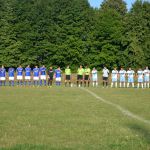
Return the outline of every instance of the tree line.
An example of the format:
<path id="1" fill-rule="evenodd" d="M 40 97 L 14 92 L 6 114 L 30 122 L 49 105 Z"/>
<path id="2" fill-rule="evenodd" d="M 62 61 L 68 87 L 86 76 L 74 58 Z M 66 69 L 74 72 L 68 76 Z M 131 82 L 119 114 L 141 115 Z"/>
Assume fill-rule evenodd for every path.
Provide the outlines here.
<path id="1" fill-rule="evenodd" d="M 99 9 L 95 9 L 91 7 L 87 0 L 12 0 L 0 0 L 0 64 L 9 67 L 16 67 L 21 64 L 24 67 L 30 64 L 32 68 L 33 65 L 59 66 L 63 68 L 69 64 L 74 70 L 81 64 L 90 66 L 100 68 L 104 65 L 111 69 L 115 66 L 123 66 L 126 68 L 130 66 L 134 68 L 144 67 L 150 64 L 150 2 L 140 0 L 136 0 L 131 9 L 128 12 L 126 4 L 123 0 L 104 0 Z"/>

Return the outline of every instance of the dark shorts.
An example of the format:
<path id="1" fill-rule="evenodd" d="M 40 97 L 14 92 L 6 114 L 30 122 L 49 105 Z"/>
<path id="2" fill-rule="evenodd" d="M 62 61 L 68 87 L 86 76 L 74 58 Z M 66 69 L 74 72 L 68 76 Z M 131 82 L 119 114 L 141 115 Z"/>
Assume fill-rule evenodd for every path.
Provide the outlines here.
<path id="1" fill-rule="evenodd" d="M 103 80 L 106 81 L 108 80 L 108 77 L 103 77 Z"/>
<path id="2" fill-rule="evenodd" d="M 83 80 L 83 75 L 77 75 L 77 80 Z"/>
<path id="3" fill-rule="evenodd" d="M 53 80 L 53 76 L 52 78 L 50 75 L 49 80 Z"/>
<path id="4" fill-rule="evenodd" d="M 89 75 L 85 75 L 84 81 L 85 80 L 90 80 Z"/>
<path id="5" fill-rule="evenodd" d="M 66 80 L 71 80 L 71 76 L 70 75 L 66 75 Z"/>

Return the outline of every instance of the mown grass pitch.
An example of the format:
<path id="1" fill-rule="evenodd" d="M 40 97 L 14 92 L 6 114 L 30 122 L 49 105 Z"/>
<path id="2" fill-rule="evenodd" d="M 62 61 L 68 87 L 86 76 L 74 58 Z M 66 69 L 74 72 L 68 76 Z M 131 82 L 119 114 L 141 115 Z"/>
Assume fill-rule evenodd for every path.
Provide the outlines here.
<path id="1" fill-rule="evenodd" d="M 42 87 L 38 88 L 16 87 L 0 87 L 0 150 L 73 150 L 150 150 L 150 125 L 129 117 L 123 114 L 114 107 L 97 100 L 96 98 L 80 88 L 76 88 L 54 87 L 50 88 Z M 98 88 L 87 88 L 106 100 L 110 101 L 121 106 L 137 115 L 142 117 L 147 120 L 150 120 L 150 89 L 115 89 L 110 88 L 106 89 Z"/>

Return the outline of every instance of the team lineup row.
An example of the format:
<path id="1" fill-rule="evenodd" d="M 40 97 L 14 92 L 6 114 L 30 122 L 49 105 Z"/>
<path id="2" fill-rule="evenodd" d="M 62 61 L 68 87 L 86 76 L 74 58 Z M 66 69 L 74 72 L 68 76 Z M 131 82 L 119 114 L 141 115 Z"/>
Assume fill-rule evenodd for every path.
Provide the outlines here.
<path id="1" fill-rule="evenodd" d="M 31 85 L 31 78 L 33 81 L 32 85 L 37 86 L 39 85 L 42 86 L 43 84 L 42 82 L 44 81 L 44 86 L 49 85 L 47 86 L 52 86 L 54 77 L 55 79 L 56 85 L 59 86 L 61 85 L 62 76 L 62 72 L 60 68 L 54 69 L 51 67 L 47 70 L 45 66 L 40 67 L 39 69 L 37 65 L 33 70 L 32 70 L 29 65 L 24 69 L 23 70 L 22 66 L 19 66 L 16 70 L 12 67 L 8 69 L 8 74 L 6 74 L 6 70 L 3 65 L 0 69 L 0 86 L 4 85 L 5 87 L 7 76 L 9 81 L 9 86 L 14 86 L 15 75 L 15 71 L 16 71 L 17 77 L 17 85 L 23 86 L 21 85 Z M 122 67 L 119 72 L 115 67 L 111 72 L 111 87 L 117 87 L 118 85 L 118 80 L 120 83 L 119 87 L 130 87 L 128 86 L 134 87 L 134 80 L 136 76 L 137 78 L 137 87 L 148 88 L 149 88 L 150 76 L 150 71 L 147 66 L 144 71 L 140 68 L 135 74 L 135 71 L 130 68 L 126 71 Z M 91 80 L 93 86 L 98 86 L 98 72 L 95 67 L 91 70 L 87 65 L 84 69 L 81 65 L 77 71 L 77 81 L 76 83 L 78 87 L 82 86 L 83 83 L 85 87 L 86 86 L 89 86 Z M 70 87 L 71 85 L 72 87 L 72 74 L 71 70 L 69 66 L 67 66 L 64 73 L 65 73 L 65 85 L 66 87 L 68 83 Z M 103 80 L 103 87 L 108 87 L 108 80 L 110 72 L 105 66 L 102 71 L 103 75 L 102 74 Z M 48 83 L 47 81 L 48 78 Z M 127 81 L 127 86 L 126 84 Z"/>

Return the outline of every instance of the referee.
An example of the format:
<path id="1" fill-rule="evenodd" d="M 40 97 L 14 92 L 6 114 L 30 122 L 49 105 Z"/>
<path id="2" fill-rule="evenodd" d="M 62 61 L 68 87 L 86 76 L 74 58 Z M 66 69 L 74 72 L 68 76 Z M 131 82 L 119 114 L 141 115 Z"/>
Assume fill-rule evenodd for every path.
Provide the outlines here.
<path id="1" fill-rule="evenodd" d="M 71 70 L 69 66 L 69 64 L 65 70 L 65 85 L 66 87 L 68 82 L 70 87 L 71 87 Z"/>
<path id="2" fill-rule="evenodd" d="M 52 87 L 53 79 L 54 75 L 54 71 L 52 67 L 53 66 L 51 66 L 48 71 L 48 86 L 51 87 Z"/>

